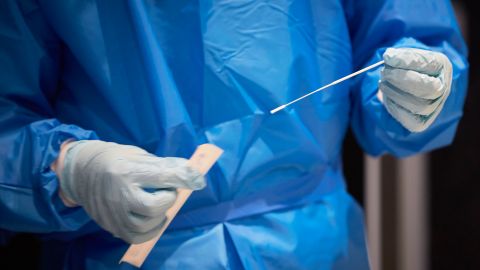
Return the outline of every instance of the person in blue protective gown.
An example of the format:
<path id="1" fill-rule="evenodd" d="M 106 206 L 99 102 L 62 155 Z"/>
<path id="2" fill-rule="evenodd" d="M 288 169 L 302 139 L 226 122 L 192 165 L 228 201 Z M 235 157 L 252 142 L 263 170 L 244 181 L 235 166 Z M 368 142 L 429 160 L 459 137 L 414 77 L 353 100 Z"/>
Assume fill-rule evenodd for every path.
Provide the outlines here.
<path id="1" fill-rule="evenodd" d="M 346 190 L 341 161 L 342 142 L 348 127 L 352 127 L 359 143 L 368 154 L 406 156 L 444 146 L 452 141 L 462 112 L 467 80 L 466 48 L 448 1 L 365 0 L 285 1 L 94 1 L 23 1 L 5 0 L 0 2 L 0 227 L 4 233 L 35 232 L 43 242 L 43 266 L 48 269 L 131 269 L 129 264 L 117 264 L 130 243 L 139 243 L 151 238 L 164 220 L 164 213 L 176 198 L 175 187 L 197 189 L 144 263 L 143 269 L 368 269 L 362 212 Z M 185 162 L 198 144 L 214 143 L 225 151 L 205 180 Z M 384 58 L 386 65 L 319 93 L 283 111 L 270 115 L 271 109 L 352 72 Z"/>

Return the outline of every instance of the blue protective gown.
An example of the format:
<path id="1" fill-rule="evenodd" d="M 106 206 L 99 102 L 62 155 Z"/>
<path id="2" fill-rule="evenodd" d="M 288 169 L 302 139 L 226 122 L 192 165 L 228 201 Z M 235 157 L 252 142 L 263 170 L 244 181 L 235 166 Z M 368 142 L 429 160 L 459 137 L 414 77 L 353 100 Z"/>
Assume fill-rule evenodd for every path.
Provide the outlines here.
<path id="1" fill-rule="evenodd" d="M 45 240 L 44 266 L 49 269 L 126 269 L 132 266 L 116 264 L 128 245 L 96 226 L 81 208 L 66 208 L 58 198 L 58 180 L 48 166 L 57 158 L 60 144 L 67 139 L 98 139 L 139 146 L 157 155 L 189 157 L 197 145 L 208 141 L 226 150 L 209 175 L 207 188 L 194 194 L 144 264 L 144 269 L 368 269 L 361 209 L 346 192 L 341 161 L 342 140 L 350 124 L 363 150 L 372 155 L 387 153 L 401 157 L 450 144 L 462 114 L 467 78 L 466 50 L 449 2 L 441 0 L 409 1 L 405 0 L 239 1 L 126 1 L 83 0 L 79 1 L 24 1 L 2 0 L 0 4 L 0 228 L 6 231 L 34 232 Z M 391 46 L 427 48 L 445 53 L 454 65 L 452 91 L 442 112 L 430 128 L 421 133 L 410 133 L 391 117 L 376 97 L 380 68 L 319 93 L 284 111 L 270 116 L 269 110 L 380 59 L 384 49 Z"/>

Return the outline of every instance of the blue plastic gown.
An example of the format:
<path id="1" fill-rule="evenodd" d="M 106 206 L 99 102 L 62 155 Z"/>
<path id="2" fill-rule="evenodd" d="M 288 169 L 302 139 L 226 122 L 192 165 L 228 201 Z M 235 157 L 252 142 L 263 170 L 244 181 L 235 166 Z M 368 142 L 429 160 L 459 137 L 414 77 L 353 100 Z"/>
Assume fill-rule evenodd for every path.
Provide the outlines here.
<path id="1" fill-rule="evenodd" d="M 466 50 L 449 2 L 440 0 L 418 1 L 330 0 L 314 1 L 93 1 L 18 1 L 0 0 L 0 227 L 6 231 L 34 232 L 45 239 L 44 266 L 49 269 L 130 269 L 129 265 L 117 265 L 127 245 L 96 226 L 81 208 L 65 208 L 59 199 L 57 177 L 48 167 L 57 157 L 60 144 L 67 139 L 99 139 L 140 146 L 157 155 L 189 157 L 198 144 L 209 142 L 224 148 L 225 153 L 210 173 L 207 188 L 194 194 L 143 265 L 145 269 L 368 269 L 362 212 L 346 191 L 341 162 L 342 141 L 350 124 L 364 151 L 375 156 L 386 152 L 401 157 L 450 144 L 462 114 L 467 78 Z M 380 59 L 384 49 L 391 46 L 427 48 L 445 53 L 454 65 L 453 89 L 441 114 L 430 128 L 419 134 L 410 133 L 391 117 L 376 97 L 380 68 L 315 95 L 282 112 L 270 116 L 269 110 Z"/>

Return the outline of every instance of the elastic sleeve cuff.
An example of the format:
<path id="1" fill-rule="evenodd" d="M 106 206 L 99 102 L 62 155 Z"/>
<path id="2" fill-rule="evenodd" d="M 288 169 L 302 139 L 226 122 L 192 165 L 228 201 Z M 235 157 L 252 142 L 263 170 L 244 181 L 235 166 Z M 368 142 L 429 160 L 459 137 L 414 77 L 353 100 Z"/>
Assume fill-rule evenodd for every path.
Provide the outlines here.
<path id="1" fill-rule="evenodd" d="M 63 143 L 68 140 L 91 140 L 98 139 L 97 135 L 91 131 L 84 130 L 74 125 L 59 124 L 59 125 L 49 130 L 44 130 L 47 133 L 35 140 L 39 140 L 33 144 L 40 146 L 35 150 L 42 153 L 36 157 L 41 158 L 41 169 L 39 173 L 40 181 L 40 191 L 36 200 L 43 205 L 40 209 L 45 213 L 38 213 L 45 216 L 44 220 L 49 223 L 47 227 L 54 228 L 54 231 L 75 231 L 90 221 L 90 217 L 86 213 L 81 207 L 67 207 L 59 196 L 59 180 L 55 172 L 51 169 L 51 165 L 58 157 L 60 152 L 60 148 Z M 35 126 L 37 132 L 44 127 Z M 38 125 L 48 125 L 49 123 L 42 122 Z M 56 120 L 54 124 L 58 124 Z"/>

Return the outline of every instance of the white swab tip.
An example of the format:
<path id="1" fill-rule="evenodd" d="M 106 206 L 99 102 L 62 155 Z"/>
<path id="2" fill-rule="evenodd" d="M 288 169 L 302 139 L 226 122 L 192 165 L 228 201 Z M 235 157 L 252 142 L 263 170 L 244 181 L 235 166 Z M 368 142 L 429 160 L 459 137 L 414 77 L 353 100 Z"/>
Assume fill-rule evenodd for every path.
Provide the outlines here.
<path id="1" fill-rule="evenodd" d="M 282 105 L 270 111 L 271 114 L 274 114 L 279 111 L 285 108 L 286 106 L 287 105 Z"/>

